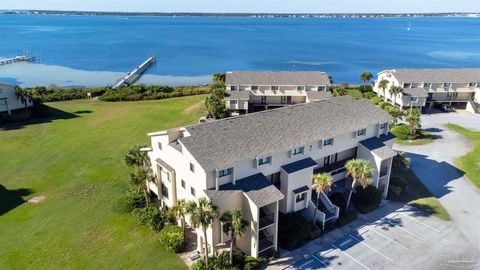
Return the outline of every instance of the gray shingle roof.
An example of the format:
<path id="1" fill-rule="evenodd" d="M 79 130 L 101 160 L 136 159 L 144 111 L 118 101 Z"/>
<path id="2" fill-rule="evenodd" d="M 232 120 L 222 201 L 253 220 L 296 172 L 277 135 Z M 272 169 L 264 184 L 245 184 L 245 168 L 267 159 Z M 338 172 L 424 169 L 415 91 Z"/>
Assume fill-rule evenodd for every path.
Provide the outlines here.
<path id="1" fill-rule="evenodd" d="M 306 91 L 308 99 L 311 101 L 318 101 L 330 98 L 332 97 L 332 95 L 330 91 Z"/>
<path id="2" fill-rule="evenodd" d="M 234 183 L 229 183 L 219 186 L 219 191 L 225 191 L 230 192 L 236 190 L 244 192 L 246 196 L 254 202 L 257 206 L 261 207 L 280 200 L 284 198 L 284 195 L 261 173 L 259 173 L 236 181 L 235 185 Z M 212 195 L 216 192 L 211 192 Z"/>
<path id="3" fill-rule="evenodd" d="M 360 143 L 373 153 L 383 159 L 387 159 L 395 156 L 397 154 L 396 153 L 392 148 L 385 145 L 385 142 L 395 138 L 395 136 L 391 133 L 387 134 L 389 135 L 381 135 L 379 138 L 375 137 L 370 138 L 362 141 Z"/>
<path id="4" fill-rule="evenodd" d="M 316 166 L 318 165 L 314 160 L 310 158 L 306 158 L 298 161 L 281 166 L 284 171 L 289 174 L 302 170 L 307 168 Z"/>
<path id="5" fill-rule="evenodd" d="M 185 127 L 191 136 L 179 139 L 180 141 L 205 170 L 211 170 L 233 164 L 238 161 L 252 159 L 284 151 L 313 142 L 358 130 L 372 124 L 388 122 L 392 119 L 389 114 L 364 100 L 356 100 L 349 96 L 341 96 L 317 102 L 294 105 L 282 108 L 248 114 L 207 123 L 193 125 Z"/>
<path id="6" fill-rule="evenodd" d="M 428 95 L 427 91 L 423 88 L 406 88 L 403 90 L 403 94 L 410 95 L 408 96 L 421 97 L 427 97 Z"/>
<path id="7" fill-rule="evenodd" d="M 480 82 L 480 68 L 464 68 L 462 69 L 400 69 L 392 70 L 392 73 L 399 82 L 421 82 L 444 83 L 461 83 L 476 82 Z"/>
<path id="8" fill-rule="evenodd" d="M 234 71 L 226 73 L 226 85 L 277 85 L 279 86 L 284 85 L 331 85 L 329 77 L 325 72 L 315 71 Z"/>
<path id="9" fill-rule="evenodd" d="M 236 99 L 249 100 L 250 91 L 225 91 L 224 97 L 227 99 Z"/>

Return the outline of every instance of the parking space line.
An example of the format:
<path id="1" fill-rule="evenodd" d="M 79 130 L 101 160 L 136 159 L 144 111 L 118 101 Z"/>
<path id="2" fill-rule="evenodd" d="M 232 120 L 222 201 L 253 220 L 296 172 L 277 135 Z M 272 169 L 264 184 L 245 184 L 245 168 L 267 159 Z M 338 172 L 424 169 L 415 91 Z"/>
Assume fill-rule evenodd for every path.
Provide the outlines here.
<path id="1" fill-rule="evenodd" d="M 387 256 L 382 253 L 378 250 L 365 243 L 361 240 L 355 237 L 351 234 L 349 234 L 350 237 L 362 244 L 369 248 L 375 252 L 379 254 L 385 258 L 393 263 L 394 261 L 394 260 Z"/>
<path id="2" fill-rule="evenodd" d="M 390 241 L 396 244 L 404 249 L 408 251 L 409 251 L 411 250 L 407 247 L 401 244 L 397 241 L 388 237 L 377 231 L 373 228 L 370 229 L 370 230 L 381 236 Z"/>
<path id="3" fill-rule="evenodd" d="M 359 261 L 354 258 L 345 252 L 341 250 L 341 249 L 337 247 L 333 244 L 331 244 L 331 246 L 337 249 L 346 256 L 353 260 L 355 262 L 363 267 L 368 270 L 372 270 L 366 266 Z"/>
<path id="4" fill-rule="evenodd" d="M 393 226 L 394 226 L 399 229 L 405 232 L 422 241 L 426 240 L 425 239 L 409 231 L 404 228 L 403 228 L 397 224 L 391 222 L 387 219 L 385 218 L 380 219 L 383 220 L 383 221 L 388 223 Z"/>
<path id="5" fill-rule="evenodd" d="M 436 232 L 440 233 L 441 231 L 438 230 L 434 228 L 429 225 L 426 224 L 411 217 L 405 214 L 401 213 L 399 214 L 411 220 L 428 228 Z"/>
<path id="6" fill-rule="evenodd" d="M 309 260 L 307 261 L 298 267 L 303 268 L 308 265 L 314 262 L 314 260 Z"/>
<path id="7" fill-rule="evenodd" d="M 317 258 L 313 253 L 311 256 L 323 265 L 331 270 L 335 270 L 334 269 L 325 263 L 319 258 Z"/>

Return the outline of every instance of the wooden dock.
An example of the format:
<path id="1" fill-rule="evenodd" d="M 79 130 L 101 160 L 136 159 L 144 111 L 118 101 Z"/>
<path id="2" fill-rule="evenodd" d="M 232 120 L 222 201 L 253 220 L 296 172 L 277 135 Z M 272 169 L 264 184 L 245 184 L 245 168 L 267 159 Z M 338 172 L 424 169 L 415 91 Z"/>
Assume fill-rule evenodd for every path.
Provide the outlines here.
<path id="1" fill-rule="evenodd" d="M 128 86 L 132 84 L 141 77 L 141 76 L 156 60 L 155 56 L 151 56 L 139 66 L 134 69 L 134 70 L 130 72 L 125 76 L 118 80 L 113 87 L 114 89 L 120 87 L 124 86 Z"/>
<path id="2" fill-rule="evenodd" d="M 25 61 L 27 62 L 31 62 L 36 60 L 36 57 L 30 54 L 22 54 L 24 55 L 19 55 L 15 57 L 6 59 L 0 60 L 0 65 L 4 65 L 13 63 Z"/>

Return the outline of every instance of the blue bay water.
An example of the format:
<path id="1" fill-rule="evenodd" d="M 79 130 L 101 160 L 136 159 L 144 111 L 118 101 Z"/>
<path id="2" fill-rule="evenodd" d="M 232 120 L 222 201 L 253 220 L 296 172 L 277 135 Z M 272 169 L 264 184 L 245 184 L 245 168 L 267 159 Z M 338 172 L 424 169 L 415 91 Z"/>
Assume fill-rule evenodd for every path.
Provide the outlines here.
<path id="1" fill-rule="evenodd" d="M 11 57 L 26 49 L 31 51 L 41 59 L 37 64 L 14 64 L 0 67 L 0 79 L 27 85 L 42 84 L 100 85 L 111 82 L 140 63 L 150 54 L 157 55 L 157 64 L 148 71 L 142 82 L 149 83 L 187 84 L 208 82 L 212 73 L 230 70 L 321 70 L 331 74 L 335 82 L 359 83 L 359 72 L 367 70 L 374 72 L 394 68 L 480 67 L 480 18 L 444 17 L 429 18 L 321 19 L 283 18 L 139 17 L 87 16 L 40 16 L 0 15 L 0 57 Z M 406 31 L 410 22 L 412 30 Z"/>

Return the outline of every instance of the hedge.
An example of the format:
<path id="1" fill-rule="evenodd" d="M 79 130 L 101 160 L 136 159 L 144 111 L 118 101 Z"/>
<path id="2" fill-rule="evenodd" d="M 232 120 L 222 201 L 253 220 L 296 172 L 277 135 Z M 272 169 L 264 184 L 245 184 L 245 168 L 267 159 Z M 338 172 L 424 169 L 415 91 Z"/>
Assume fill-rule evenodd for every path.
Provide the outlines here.
<path id="1" fill-rule="evenodd" d="M 349 210 L 342 215 L 337 219 L 336 224 L 339 227 L 341 227 L 346 225 L 350 223 L 356 219 L 358 214 L 356 213 L 358 212 L 351 210 Z"/>
<path id="2" fill-rule="evenodd" d="M 160 231 L 159 236 L 160 241 L 163 246 L 168 250 L 177 253 L 181 251 L 182 251 L 185 246 L 185 240 L 183 236 L 183 229 L 180 227 L 176 225 L 167 225 Z"/>

